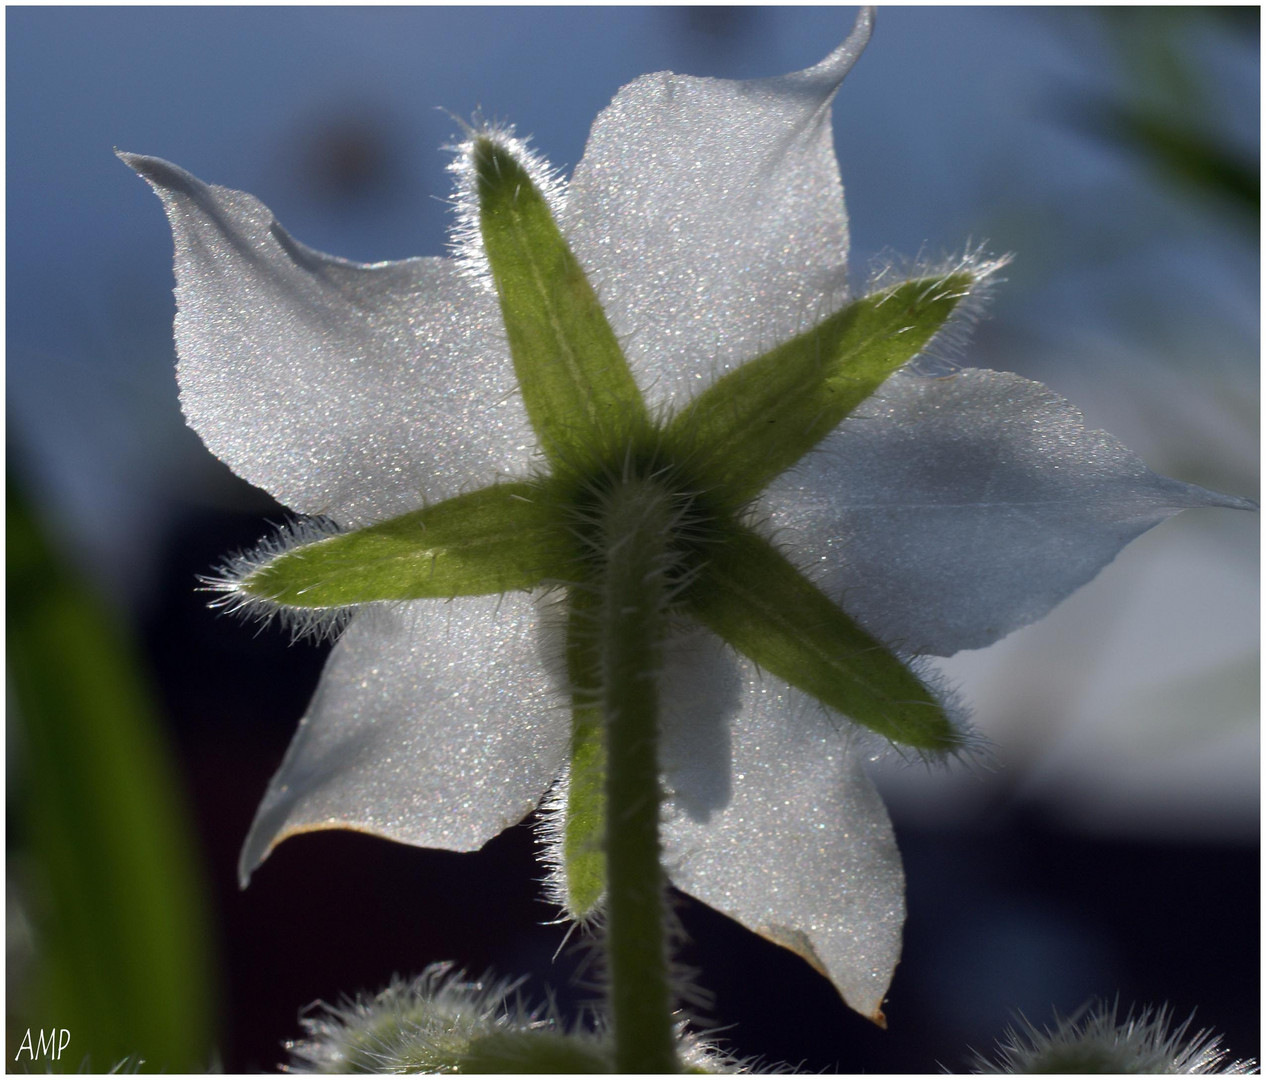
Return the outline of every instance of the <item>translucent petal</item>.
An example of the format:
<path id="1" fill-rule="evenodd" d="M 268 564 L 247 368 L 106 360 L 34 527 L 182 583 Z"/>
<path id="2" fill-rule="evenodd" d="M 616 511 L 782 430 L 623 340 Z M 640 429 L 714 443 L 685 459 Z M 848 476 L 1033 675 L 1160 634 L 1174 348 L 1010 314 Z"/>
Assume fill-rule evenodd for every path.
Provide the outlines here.
<path id="1" fill-rule="evenodd" d="M 175 234 L 178 374 L 184 415 L 212 451 L 240 475 L 299 512 L 328 514 L 347 526 L 389 517 L 491 480 L 498 471 L 521 473 L 534 443 L 515 385 L 494 296 L 459 275 L 453 260 L 429 258 L 364 266 L 317 253 L 290 238 L 264 205 L 250 195 L 204 184 L 182 170 L 158 159 L 120 155 L 153 185 L 163 201 Z"/>
<path id="2" fill-rule="evenodd" d="M 368 607 L 359 612 L 331 655 L 313 701 L 257 813 L 239 863 L 243 882 L 278 842 L 303 831 L 346 827 L 413 845 L 458 850 L 474 850 L 531 811 L 564 764 L 569 732 L 568 715 L 540 659 L 539 620 L 533 600 L 524 593 Z"/>
<path id="3" fill-rule="evenodd" d="M 1080 411 L 1043 385 L 1012 374 L 970 369 L 939 379 L 897 374 L 846 420 L 818 451 L 772 484 L 761 503 L 777 534 L 823 589 L 880 638 L 905 651 L 949 655 L 961 649 L 981 647 L 1038 618 L 1104 567 L 1129 541 L 1183 508 L 1212 506 L 1251 507 L 1255 504 L 1159 476 L 1108 433 L 1085 428 Z"/>
<path id="4" fill-rule="evenodd" d="M 813 700 L 770 677 L 761 677 L 752 662 L 736 657 L 713 638 L 676 643 L 665 676 L 662 756 L 669 793 L 663 829 L 668 873 L 676 886 L 802 956 L 831 979 L 849 1006 L 882 1024 L 881 1004 L 899 957 L 904 908 L 904 877 L 889 818 L 838 718 L 831 719 Z"/>
<path id="5" fill-rule="evenodd" d="M 869 37 L 870 15 L 864 10 L 850 38 L 817 66 L 787 76 L 743 82 L 658 73 L 642 76 L 621 90 L 596 120 L 570 186 L 562 222 L 578 258 L 590 273 L 609 318 L 650 403 L 662 403 L 702 389 L 712 375 L 775 346 L 842 305 L 846 297 L 847 222 L 831 130 L 829 101 Z"/>

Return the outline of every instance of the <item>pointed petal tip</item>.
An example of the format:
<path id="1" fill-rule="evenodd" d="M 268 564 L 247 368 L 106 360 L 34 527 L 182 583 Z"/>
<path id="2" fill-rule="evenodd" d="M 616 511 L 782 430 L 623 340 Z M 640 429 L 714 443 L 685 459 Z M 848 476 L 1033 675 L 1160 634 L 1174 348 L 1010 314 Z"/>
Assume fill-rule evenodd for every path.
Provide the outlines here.
<path id="1" fill-rule="evenodd" d="M 863 5 L 859 9 L 853 26 L 847 38 L 831 55 L 838 58 L 837 62 L 845 62 L 845 73 L 866 48 L 873 32 L 876 14 L 876 7 L 871 5 Z"/>
<path id="2" fill-rule="evenodd" d="M 248 888 L 252 875 L 259 867 L 261 860 L 248 859 L 246 850 L 244 849 L 239 859 L 237 874 L 239 890 L 243 891 Z"/>
<path id="3" fill-rule="evenodd" d="M 239 890 L 244 890 L 249 886 L 251 878 L 271 853 L 276 844 L 275 840 L 265 846 L 261 845 L 260 836 L 253 827 L 245 841 L 239 856 L 237 871 Z"/>
<path id="4" fill-rule="evenodd" d="M 193 194 L 204 189 L 205 185 L 191 174 L 173 163 L 160 158 L 122 151 L 115 149 L 116 156 L 157 190 L 171 190 L 188 194 Z"/>
<path id="5" fill-rule="evenodd" d="M 770 924 L 752 927 L 760 936 L 792 952 L 804 960 L 819 974 L 829 981 L 846 1005 L 884 1030 L 888 1025 L 882 1009 L 883 1000 L 882 993 L 878 1000 L 873 996 L 873 988 L 866 988 L 859 993 L 859 987 L 850 987 L 851 993 L 846 992 L 846 986 L 833 976 L 825 960 L 820 956 L 808 934 L 792 927 Z"/>
<path id="6" fill-rule="evenodd" d="M 373 836 L 380 836 L 384 834 L 371 828 L 337 821 L 286 826 L 265 840 L 263 830 L 253 828 L 243 845 L 237 866 L 239 889 L 245 890 L 254 874 L 272 854 L 280 844 L 294 837 L 306 834 L 337 829 L 364 833 Z"/>
<path id="7" fill-rule="evenodd" d="M 1260 506 L 1258 502 L 1250 498 L 1223 494 L 1215 492 L 1209 492 L 1213 497 L 1211 505 L 1218 507 L 1243 510 L 1251 512 L 1260 512 Z"/>
<path id="8" fill-rule="evenodd" d="M 867 43 L 873 31 L 876 17 L 877 7 L 873 5 L 861 5 L 855 19 L 855 23 L 848 40 L 858 39 L 859 49 Z"/>
<path id="9" fill-rule="evenodd" d="M 270 835 L 260 825 L 260 820 L 264 815 L 260 813 L 245 841 L 237 863 L 239 889 L 246 890 L 253 875 L 281 843 L 293 837 L 307 833 L 336 829 L 367 832 L 371 835 L 380 835 L 367 828 L 361 829 L 354 826 L 338 822 L 306 824 L 294 826 L 285 826 Z"/>
<path id="10" fill-rule="evenodd" d="M 820 62 L 804 71 L 803 75 L 826 80 L 836 87 L 847 74 L 865 49 L 873 32 L 876 8 L 872 6 L 862 6 L 859 10 L 852 28 L 846 39 Z"/>
<path id="11" fill-rule="evenodd" d="M 159 186 L 161 181 L 157 178 L 172 171 L 179 171 L 176 167 L 165 161 L 145 155 L 128 152 L 115 148 L 114 153 L 121 161 L 141 177 L 153 186 Z"/>
<path id="12" fill-rule="evenodd" d="M 238 863 L 238 874 L 239 888 L 244 890 L 249 884 L 251 878 L 279 845 L 286 840 L 302 833 L 340 827 L 338 823 L 324 823 L 292 825 L 286 821 L 295 800 L 276 796 L 271 788 L 259 808 L 240 852 Z"/>
<path id="13" fill-rule="evenodd" d="M 1226 508 L 1255 512 L 1260 510 L 1259 503 L 1250 498 L 1227 494 L 1194 484 L 1175 482 L 1180 485 L 1180 496 L 1173 501 L 1176 509 Z"/>
<path id="14" fill-rule="evenodd" d="M 142 176 L 146 176 L 152 167 L 166 165 L 170 167 L 170 163 L 165 162 L 160 159 L 115 148 L 114 153 L 122 162 Z"/>

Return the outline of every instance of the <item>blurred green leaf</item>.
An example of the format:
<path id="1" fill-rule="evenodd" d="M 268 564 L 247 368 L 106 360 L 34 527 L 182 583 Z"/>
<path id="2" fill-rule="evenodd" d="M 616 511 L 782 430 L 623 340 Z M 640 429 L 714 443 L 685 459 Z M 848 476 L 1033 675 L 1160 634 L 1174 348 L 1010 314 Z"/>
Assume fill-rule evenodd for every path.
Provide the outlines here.
<path id="1" fill-rule="evenodd" d="M 1106 101 L 1091 107 L 1084 115 L 1085 126 L 1101 137 L 1126 147 L 1142 158 L 1159 175 L 1201 197 L 1215 199 L 1255 221 L 1260 211 L 1260 171 L 1207 131 L 1165 110 L 1144 105 L 1122 104 Z"/>
<path id="2" fill-rule="evenodd" d="M 1193 60 L 1193 44 L 1204 30 L 1214 29 L 1255 42 L 1261 18 L 1257 7 L 1241 9 L 1243 13 L 1212 7 L 1152 7 L 1094 8 L 1121 69 L 1124 84 L 1118 94 L 1092 101 L 1076 110 L 1078 123 L 1092 135 L 1130 151 L 1159 178 L 1196 198 L 1212 202 L 1249 220 L 1254 226 L 1247 234 L 1255 243 L 1260 207 L 1260 171 L 1254 155 L 1230 139 L 1201 66 Z"/>
<path id="3" fill-rule="evenodd" d="M 65 566 L 47 541 L 11 476 L 7 486 L 8 598 L 7 643 L 10 743 L 16 759 L 14 816 L 23 828 L 24 851 L 12 865 L 22 871 L 16 884 L 34 929 L 35 947 L 28 984 L 8 996 L 9 1053 L 16 1051 L 26 1027 L 68 1029 L 71 1041 L 60 1061 L 9 1059 L 9 1067 L 74 1071 L 85 1063 L 98 1070 L 132 1054 L 144 1060 L 144 1070 L 203 1071 L 211 1064 L 213 992 L 206 923 L 191 833 L 159 730 L 154 704 L 125 632 L 90 588 Z"/>

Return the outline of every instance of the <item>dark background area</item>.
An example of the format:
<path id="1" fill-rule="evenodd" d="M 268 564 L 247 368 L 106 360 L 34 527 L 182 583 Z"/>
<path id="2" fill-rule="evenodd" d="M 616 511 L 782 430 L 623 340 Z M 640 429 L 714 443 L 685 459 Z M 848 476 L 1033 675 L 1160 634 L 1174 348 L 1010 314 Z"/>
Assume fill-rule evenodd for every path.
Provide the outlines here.
<path id="1" fill-rule="evenodd" d="M 417 850 L 354 834 L 306 835 L 283 844 L 242 893 L 233 867 L 252 815 L 318 680 L 325 650 L 209 612 L 195 577 L 266 533 L 285 511 L 228 473 L 181 424 L 172 372 L 170 240 L 158 203 L 111 155 L 112 146 L 171 158 L 208 180 L 257 193 L 304 243 L 350 258 L 376 260 L 443 251 L 446 144 L 457 126 L 436 106 L 512 119 L 554 163 L 571 169 L 593 116 L 623 83 L 649 69 L 752 78 L 810 65 L 848 32 L 851 9 L 8 9 L 8 465 L 57 564 L 106 607 L 147 695 L 178 788 L 169 813 L 188 816 L 187 852 L 206 911 L 189 919 L 206 948 L 212 1035 L 171 1068 L 273 1069 L 302 1009 L 452 959 L 472 974 L 529 975 L 528 997 L 553 989 L 565 1010 L 586 1000 L 570 976 L 582 959 L 540 899 L 529 828 L 511 829 L 473 856 Z M 1097 997 L 1170 1007 L 1224 1033 L 1235 1057 L 1260 1054 L 1256 519 L 1200 511 L 1151 533 L 1045 622 L 948 664 L 999 750 L 996 770 L 982 774 L 881 769 L 908 875 L 909 923 L 883 1032 L 853 1014 L 807 965 L 685 897 L 686 960 L 713 1001 L 708 1017 L 735 1051 L 818 1071 L 921 1072 L 963 1068 L 970 1047 L 986 1051 L 1019 1009 L 1039 1023 Z M 1020 255 L 965 360 L 1044 379 L 1169 474 L 1252 497 L 1257 494 L 1258 214 L 1258 9 L 932 9 L 882 9 L 873 43 L 841 90 L 835 124 L 859 278 L 880 253 L 956 250 L 971 236 Z M 47 604 L 34 563 L 15 563 L 9 511 L 8 1062 L 24 1027 L 59 1023 L 49 973 L 89 962 L 61 948 L 57 920 L 76 908 L 49 882 L 94 880 L 51 864 L 41 794 L 53 788 L 23 727 L 42 713 L 12 651 Z M 146 981 L 126 954 L 104 985 Z M 78 670 L 68 645 L 49 659 L 53 672 Z M 128 908 L 130 900 L 88 891 L 87 903 Z M 113 1049 L 75 1044 L 100 1069 Z"/>

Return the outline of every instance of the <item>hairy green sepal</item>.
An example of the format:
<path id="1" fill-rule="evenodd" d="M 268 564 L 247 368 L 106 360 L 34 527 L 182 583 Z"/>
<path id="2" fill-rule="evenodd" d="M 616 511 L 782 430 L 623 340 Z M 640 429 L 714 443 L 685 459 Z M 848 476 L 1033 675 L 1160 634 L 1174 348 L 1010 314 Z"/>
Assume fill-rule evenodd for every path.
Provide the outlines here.
<path id="1" fill-rule="evenodd" d="M 602 679 L 601 666 L 594 626 L 596 597 L 588 590 L 574 589 L 570 592 L 567 637 L 568 674 L 573 690 L 571 752 L 562 842 L 564 899 L 569 916 L 582 920 L 594 911 L 606 890 L 606 859 L 603 845 L 606 827 L 606 758 L 603 716 L 599 698 Z"/>
<path id="2" fill-rule="evenodd" d="M 529 589 L 553 580 L 564 580 L 573 573 L 565 531 L 559 528 L 557 514 L 532 484 L 507 482 L 464 494 L 388 521 L 293 548 L 269 560 L 242 578 L 237 587 L 248 596 L 294 607 L 332 607 L 383 600 L 405 600 L 487 594 Z"/>
<path id="3" fill-rule="evenodd" d="M 687 597 L 688 612 L 764 669 L 897 744 L 928 752 L 953 752 L 963 740 L 932 693 L 897 656 L 864 630 L 784 558 L 770 543 L 742 527 L 734 527 L 715 548 Z"/>
<path id="4" fill-rule="evenodd" d="M 740 504 L 758 495 L 771 481 L 815 447 L 894 372 L 926 347 L 976 281 L 968 272 L 913 280 L 855 301 L 816 326 L 724 376 L 706 390 L 668 426 L 667 441 L 680 452 L 692 456 L 707 482 Z"/>
<path id="5" fill-rule="evenodd" d="M 547 202 L 525 168 L 507 147 L 489 138 L 476 138 L 472 152 L 484 249 L 499 298 L 509 346 L 528 416 L 551 463 L 587 466 L 597 460 L 607 460 L 624 444 L 649 430 L 650 424 L 642 398 L 598 299 L 552 216 Z"/>

